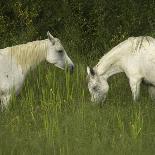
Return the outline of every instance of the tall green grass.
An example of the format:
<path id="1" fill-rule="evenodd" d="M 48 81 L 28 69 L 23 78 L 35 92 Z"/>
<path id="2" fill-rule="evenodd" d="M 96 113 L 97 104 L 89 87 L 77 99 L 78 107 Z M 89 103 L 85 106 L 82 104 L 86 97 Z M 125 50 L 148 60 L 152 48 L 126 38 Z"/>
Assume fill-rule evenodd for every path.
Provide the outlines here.
<path id="1" fill-rule="evenodd" d="M 118 154 L 151 155 L 155 153 L 155 106 L 148 96 L 147 90 L 146 86 L 142 86 L 141 99 L 135 103 L 132 100 L 128 82 L 125 76 L 121 74 L 110 79 L 109 78 L 110 90 L 106 101 L 102 106 L 91 103 L 86 81 L 86 64 L 77 64 L 73 75 L 70 74 L 54 67 L 49 64 L 43 63 L 30 73 L 26 80 L 22 90 L 18 97 L 13 97 L 8 110 L 0 114 L 0 155 L 10 154 L 21 155 L 33 154 L 40 155 L 83 155 L 90 154 L 94 155 L 107 154 Z"/>

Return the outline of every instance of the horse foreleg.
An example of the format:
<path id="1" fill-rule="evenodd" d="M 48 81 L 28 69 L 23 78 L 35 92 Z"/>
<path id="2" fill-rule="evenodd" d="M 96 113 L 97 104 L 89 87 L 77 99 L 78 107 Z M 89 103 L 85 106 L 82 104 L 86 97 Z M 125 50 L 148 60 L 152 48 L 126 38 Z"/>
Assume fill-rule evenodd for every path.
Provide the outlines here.
<path id="1" fill-rule="evenodd" d="M 153 86 L 149 86 L 148 89 L 149 94 L 151 98 L 151 99 L 155 101 L 155 87 Z"/>
<path id="2" fill-rule="evenodd" d="M 8 105 L 10 100 L 11 94 L 5 94 L 7 95 L 2 95 L 1 98 L 1 108 L 3 112 L 6 108 L 7 110 Z"/>
<path id="3" fill-rule="evenodd" d="M 138 100 L 140 92 L 140 87 L 141 79 L 139 78 L 137 79 L 130 79 L 130 85 L 132 93 L 133 100 L 136 101 Z"/>

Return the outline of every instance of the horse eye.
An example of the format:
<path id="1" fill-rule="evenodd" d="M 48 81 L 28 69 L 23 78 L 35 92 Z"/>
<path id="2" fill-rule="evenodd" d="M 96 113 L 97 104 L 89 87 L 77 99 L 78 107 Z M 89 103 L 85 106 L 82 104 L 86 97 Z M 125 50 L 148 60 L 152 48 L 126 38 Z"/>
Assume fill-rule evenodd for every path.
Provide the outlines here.
<path id="1" fill-rule="evenodd" d="M 59 50 L 58 53 L 63 53 L 63 50 Z"/>
<path id="2" fill-rule="evenodd" d="M 97 91 L 98 87 L 97 89 L 97 86 L 94 86 L 92 89 L 95 91 Z"/>

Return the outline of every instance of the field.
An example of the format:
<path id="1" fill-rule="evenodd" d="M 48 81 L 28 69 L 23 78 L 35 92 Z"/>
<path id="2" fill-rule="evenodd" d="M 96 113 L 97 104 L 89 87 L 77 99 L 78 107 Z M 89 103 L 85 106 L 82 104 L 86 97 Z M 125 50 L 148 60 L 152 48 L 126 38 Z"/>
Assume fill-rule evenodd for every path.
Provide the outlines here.
<path id="1" fill-rule="evenodd" d="M 87 89 L 86 74 L 86 64 L 80 63 L 76 63 L 76 68 L 73 75 L 56 68 L 49 64 L 43 63 L 30 73 L 26 80 L 22 91 L 18 97 L 13 97 L 8 110 L 0 113 L 0 155 L 8 154 L 9 155 L 17 154 L 24 155 L 28 154 L 39 155 L 85 155 L 89 154 L 94 155 L 124 154 L 129 155 L 133 154 L 134 155 L 153 155 L 155 151 L 155 106 L 148 96 L 148 94 L 146 86 L 142 86 L 141 96 L 139 101 L 135 103 L 132 100 L 127 78 L 122 74 L 113 77 L 109 79 L 110 87 L 109 93 L 106 102 L 102 105 L 95 105 L 91 103 L 89 93 Z M 75 62 L 80 62 L 76 60 L 72 60 Z"/>
<path id="2" fill-rule="evenodd" d="M 0 112 L 0 155 L 83 155 L 155 155 L 155 103 L 150 99 L 146 86 L 141 85 L 141 90 L 140 99 L 133 103 L 127 77 L 122 73 L 112 77 L 108 80 L 110 87 L 106 102 L 101 105 L 96 105 L 90 102 L 90 95 L 87 88 L 86 73 L 86 69 L 87 65 L 94 66 L 100 57 L 112 48 L 129 37 L 135 36 L 150 36 L 155 38 L 155 0 L 145 1 L 141 0 L 46 0 L 0 0 L 0 49 L 11 46 L 37 40 L 47 39 L 46 32 L 50 31 L 53 36 L 59 38 L 75 65 L 75 72 L 71 76 L 67 71 L 63 71 L 46 62 L 41 63 L 37 68 L 30 72 L 25 82 L 22 90 L 19 96 L 13 96 L 8 109 L 4 112 Z"/>

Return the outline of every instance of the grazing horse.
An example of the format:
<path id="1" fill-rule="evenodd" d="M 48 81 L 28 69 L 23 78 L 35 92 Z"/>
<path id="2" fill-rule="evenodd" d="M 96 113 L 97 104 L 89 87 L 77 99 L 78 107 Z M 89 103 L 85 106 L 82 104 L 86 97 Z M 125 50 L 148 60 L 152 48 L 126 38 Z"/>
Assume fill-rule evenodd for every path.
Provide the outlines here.
<path id="1" fill-rule="evenodd" d="M 20 91 L 26 76 L 31 69 L 32 69 L 41 62 L 45 60 L 54 65 L 62 69 L 65 69 L 65 66 L 70 68 L 71 73 L 72 72 L 74 68 L 74 64 L 68 56 L 59 39 L 55 38 L 48 32 L 47 33 L 48 39 L 37 41 L 30 42 L 26 44 L 16 45 L 18 46 L 9 47 L 2 49 L 0 49 L 0 95 L 1 105 L 2 109 L 7 108 L 11 95 L 12 97 L 13 90 L 17 96 Z"/>
<path id="2" fill-rule="evenodd" d="M 103 56 L 98 63 L 94 68 L 87 67 L 88 79 L 88 88 L 91 95 L 91 101 L 93 102 L 97 102 L 104 101 L 108 92 L 109 88 L 109 86 L 107 80 L 109 77 L 113 75 L 121 72 L 125 72 L 125 73 L 128 78 L 134 102 L 138 99 L 140 90 L 140 86 L 141 82 L 146 82 L 144 83 L 148 84 L 149 93 L 152 99 L 155 99 L 155 39 L 151 37 L 147 36 L 143 37 L 141 36 L 139 37 L 131 37 L 119 44 L 115 47 L 111 49 L 108 53 Z"/>

